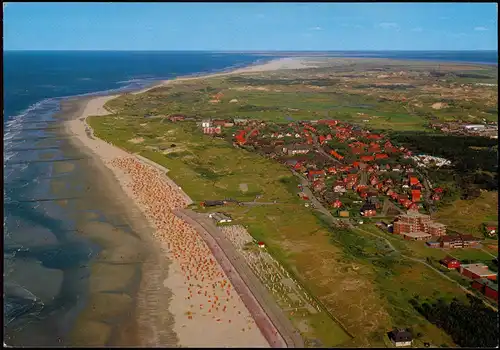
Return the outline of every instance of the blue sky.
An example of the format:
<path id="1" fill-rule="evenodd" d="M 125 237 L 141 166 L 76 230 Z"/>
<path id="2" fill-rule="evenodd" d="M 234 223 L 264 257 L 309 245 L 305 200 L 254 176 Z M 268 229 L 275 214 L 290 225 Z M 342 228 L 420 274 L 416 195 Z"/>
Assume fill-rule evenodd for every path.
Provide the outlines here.
<path id="1" fill-rule="evenodd" d="M 224 3 L 8 3 L 4 8 L 4 50 L 229 50 L 497 50 L 497 28 L 498 12 L 496 3 Z"/>

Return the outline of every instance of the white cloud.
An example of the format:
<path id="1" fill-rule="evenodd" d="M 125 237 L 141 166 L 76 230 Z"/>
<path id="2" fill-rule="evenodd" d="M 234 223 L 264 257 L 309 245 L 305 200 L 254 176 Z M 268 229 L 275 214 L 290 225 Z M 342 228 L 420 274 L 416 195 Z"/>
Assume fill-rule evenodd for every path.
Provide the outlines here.
<path id="1" fill-rule="evenodd" d="M 486 27 L 482 26 L 477 26 L 479 27 L 476 27 L 475 26 L 474 31 L 487 31 L 488 29 Z"/>
<path id="2" fill-rule="evenodd" d="M 385 29 L 392 29 L 399 30 L 399 28 L 400 28 L 398 24 L 393 22 L 383 22 L 378 24 L 378 27 Z"/>
<path id="3" fill-rule="evenodd" d="M 314 27 L 308 29 L 310 30 L 316 30 L 317 31 L 322 30 L 322 28 L 318 26 Z"/>
<path id="4" fill-rule="evenodd" d="M 420 27 L 415 27 L 417 28 L 413 28 L 412 31 L 415 32 L 421 32 L 424 30 Z"/>

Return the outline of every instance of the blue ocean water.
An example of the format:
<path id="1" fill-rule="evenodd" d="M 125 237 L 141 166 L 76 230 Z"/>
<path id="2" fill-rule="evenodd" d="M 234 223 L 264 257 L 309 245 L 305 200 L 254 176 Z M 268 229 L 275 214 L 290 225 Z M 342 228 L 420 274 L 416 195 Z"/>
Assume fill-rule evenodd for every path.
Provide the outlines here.
<path id="1" fill-rule="evenodd" d="M 24 327 L 30 322 L 32 328 L 28 333 L 41 344 L 54 345 L 54 340 L 62 336 L 60 329 L 47 322 L 36 322 L 38 316 L 65 318 L 65 311 L 78 302 L 80 289 L 86 288 L 86 264 L 97 252 L 90 242 L 78 241 L 71 233 L 76 228 L 65 211 L 49 202 L 31 201 L 46 197 L 49 192 L 49 179 L 56 177 L 52 162 L 35 162 L 45 152 L 57 152 L 56 159 L 68 157 L 62 154 L 55 133 L 51 128 L 57 122 L 53 115 L 59 110 L 61 100 L 70 96 L 105 93 L 138 89 L 151 84 L 156 81 L 180 76 L 226 70 L 287 56 L 283 53 L 263 53 L 259 54 L 241 53 L 188 52 L 4 52 L 4 285 L 4 323 Z M 328 52 L 329 57 L 371 57 L 484 63 L 493 64 L 498 62 L 497 52 Z M 40 140 L 52 140 L 51 146 L 40 146 Z"/>
<path id="2" fill-rule="evenodd" d="M 53 117 L 59 110 L 61 101 L 69 96 L 98 94 L 139 89 L 161 80 L 174 77 L 233 69 L 274 58 L 250 54 L 234 54 L 226 55 L 203 52 L 4 52 L 4 282 L 4 320 L 7 342 L 19 345 L 57 345 L 70 326 L 69 311 L 75 309 L 85 296 L 81 292 L 88 287 L 88 269 L 87 262 L 93 258 L 98 250 L 92 243 L 79 238 L 75 233 L 74 211 L 69 203 L 64 209 L 47 199 L 51 197 L 50 184 L 57 177 L 69 183 L 86 186 L 84 178 L 78 179 L 78 173 L 83 173 L 86 169 L 76 169 L 73 175 L 64 177 L 54 172 L 54 160 L 69 158 L 62 153 L 65 140 L 57 137 L 57 120 Z M 43 161 L 43 153 L 56 153 L 49 161 Z M 74 162 L 74 166 L 85 166 L 85 162 Z"/>

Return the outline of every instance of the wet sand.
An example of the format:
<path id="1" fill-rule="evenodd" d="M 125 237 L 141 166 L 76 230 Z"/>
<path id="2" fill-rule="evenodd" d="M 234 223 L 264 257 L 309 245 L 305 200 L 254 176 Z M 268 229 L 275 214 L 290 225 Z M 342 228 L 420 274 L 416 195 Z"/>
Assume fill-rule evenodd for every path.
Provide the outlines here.
<path id="1" fill-rule="evenodd" d="M 86 172 L 80 176 L 87 176 L 77 185 L 88 187 L 81 189 L 74 186 L 69 192 L 58 185 L 60 178 L 52 179 L 51 186 L 58 197 L 71 196 L 81 194 L 79 201 L 69 201 L 80 214 L 76 219 L 77 235 L 96 243 L 101 247 L 101 252 L 89 263 L 88 288 L 88 296 L 85 307 L 79 314 L 76 322 L 67 340 L 67 344 L 73 346 L 142 346 L 140 330 L 146 333 L 151 326 L 146 322 L 141 323 L 142 328 L 138 327 L 138 309 L 151 314 L 155 313 L 155 308 L 137 308 L 144 298 L 154 298 L 160 308 L 168 306 L 169 295 L 168 290 L 161 290 L 157 284 L 144 289 L 142 285 L 149 274 L 162 274 L 167 270 L 170 263 L 168 257 L 160 256 L 160 252 L 152 241 L 152 229 L 140 211 L 123 191 L 113 174 L 98 157 L 79 142 L 78 138 L 72 137 L 70 143 L 87 157 L 83 162 L 57 162 L 54 171 L 58 174 Z M 66 120 L 82 113 L 89 99 L 65 101 L 62 105 L 62 112 L 58 117 Z M 171 328 L 166 327 L 162 333 L 154 333 L 152 337 L 157 343 L 167 346 L 176 346 L 178 340 Z M 162 320 L 173 318 L 168 312 L 161 313 Z M 145 321 L 159 321 L 152 316 Z"/>

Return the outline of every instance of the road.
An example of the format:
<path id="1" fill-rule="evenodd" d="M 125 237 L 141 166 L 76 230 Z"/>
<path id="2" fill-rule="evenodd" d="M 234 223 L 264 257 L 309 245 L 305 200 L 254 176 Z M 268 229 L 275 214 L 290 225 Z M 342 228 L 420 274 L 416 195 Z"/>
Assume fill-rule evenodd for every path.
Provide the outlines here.
<path id="1" fill-rule="evenodd" d="M 251 202 L 239 202 L 240 205 L 250 206 L 267 205 L 272 205 L 283 204 L 279 202 L 259 202 L 253 201 Z"/>
<path id="2" fill-rule="evenodd" d="M 425 261 L 426 260 L 414 258 L 403 254 L 392 245 L 389 240 L 385 238 L 357 227 L 358 230 L 375 237 L 379 239 L 383 239 L 391 250 L 399 254 L 403 258 L 417 262 L 423 264 L 429 268 L 433 270 L 439 274 L 443 277 L 456 284 L 465 292 L 471 295 L 476 296 L 476 295 L 463 286 L 457 281 L 448 276 L 443 272 L 433 266 Z M 485 300 L 483 298 L 483 302 L 488 306 L 497 312 L 498 310 L 496 307 L 490 304 Z"/>
<path id="3" fill-rule="evenodd" d="M 258 125 L 257 127 L 253 128 L 251 131 L 246 134 L 245 139 L 245 143 L 247 143 L 253 132 L 259 129 Z"/>
<path id="4" fill-rule="evenodd" d="M 432 191 L 432 187 L 430 181 L 429 181 L 427 176 L 417 169 L 416 171 L 423 179 L 423 183 L 425 188 L 424 201 L 426 202 L 429 212 L 429 213 L 432 217 L 434 205 L 432 199 L 431 200 Z"/>
<path id="5" fill-rule="evenodd" d="M 331 214 L 314 195 L 308 186 L 309 186 L 309 181 L 300 174 L 295 171 L 291 169 L 292 173 L 300 180 L 302 187 L 302 192 L 309 198 L 315 209 L 332 219 L 332 221 L 336 221 L 336 220 Z"/>
<path id="6" fill-rule="evenodd" d="M 209 218 L 205 215 L 196 213 L 188 209 L 183 209 L 174 211 L 175 214 L 196 228 L 209 247 L 227 275 L 230 279 L 236 290 L 255 320 L 257 325 L 272 347 L 304 347 L 304 343 L 302 338 L 291 322 L 284 314 L 264 285 L 260 281 L 251 270 L 245 261 L 236 250 L 232 244 Z"/>
<path id="7" fill-rule="evenodd" d="M 323 147 L 319 144 L 317 136 L 314 133 L 310 132 L 312 136 L 313 142 L 317 149 L 319 153 L 320 153 L 339 165 L 343 165 L 339 160 L 329 154 L 325 151 L 324 151 Z"/>

